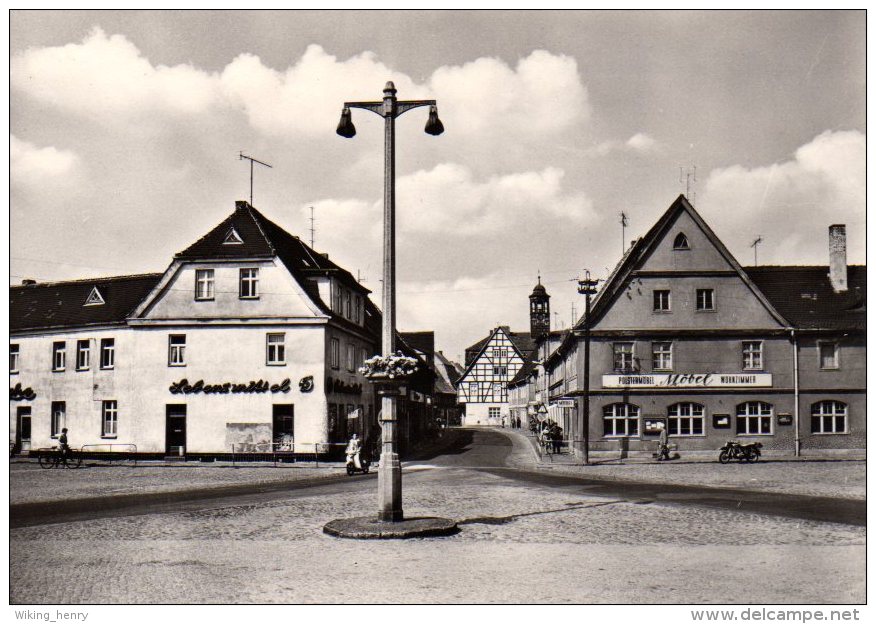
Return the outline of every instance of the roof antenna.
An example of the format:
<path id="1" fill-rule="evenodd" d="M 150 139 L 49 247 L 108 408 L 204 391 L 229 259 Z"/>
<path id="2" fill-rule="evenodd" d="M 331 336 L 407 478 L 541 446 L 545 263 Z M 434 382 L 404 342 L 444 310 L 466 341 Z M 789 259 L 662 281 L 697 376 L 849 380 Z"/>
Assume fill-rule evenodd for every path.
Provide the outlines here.
<path id="1" fill-rule="evenodd" d="M 625 212 L 620 212 L 620 223 L 622 227 L 622 257 L 626 250 L 625 243 L 625 230 L 628 225 L 628 218 Z"/>
<path id="2" fill-rule="evenodd" d="M 758 235 L 757 239 L 753 241 L 750 247 L 754 248 L 754 266 L 756 267 L 758 266 L 757 251 L 757 246 L 763 242 L 763 237 L 760 235 Z"/>
<path id="3" fill-rule="evenodd" d="M 695 165 L 687 167 L 679 167 L 680 171 L 680 175 L 679 182 L 685 182 L 686 188 L 685 196 L 691 204 L 695 204 L 696 194 L 695 189 L 692 193 L 692 186 L 691 182 L 696 183 L 696 171 L 697 167 Z"/>
<path id="4" fill-rule="evenodd" d="M 239 156 L 239 160 L 250 160 L 250 205 L 253 206 L 253 164 L 257 163 L 272 169 L 272 166 L 264 162 L 258 160 L 246 155 L 240 150 Z"/>
<path id="5" fill-rule="evenodd" d="M 311 215 L 309 219 L 310 221 L 310 247 L 315 250 L 314 242 L 315 230 L 314 207 L 310 205 L 310 211 Z"/>

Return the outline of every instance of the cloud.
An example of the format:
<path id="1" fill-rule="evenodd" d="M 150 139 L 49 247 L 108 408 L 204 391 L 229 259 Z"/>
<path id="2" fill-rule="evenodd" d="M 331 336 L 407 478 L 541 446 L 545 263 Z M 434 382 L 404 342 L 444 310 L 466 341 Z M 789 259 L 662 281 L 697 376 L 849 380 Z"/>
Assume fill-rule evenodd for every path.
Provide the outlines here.
<path id="1" fill-rule="evenodd" d="M 11 84 L 13 88 L 27 93 L 37 100 L 61 110 L 110 122 L 115 119 L 152 113 L 201 114 L 216 102 L 218 85 L 215 77 L 189 65 L 153 66 L 130 41 L 121 35 L 108 36 L 99 28 L 94 28 L 82 42 L 55 47 L 31 48 L 11 59 Z"/>
<path id="2" fill-rule="evenodd" d="M 610 140 L 604 141 L 588 149 L 587 153 L 592 156 L 604 156 L 614 152 L 632 152 L 642 154 L 653 153 L 659 146 L 655 139 L 644 133 L 637 133 L 624 142 L 616 140 Z"/>
<path id="3" fill-rule="evenodd" d="M 401 178 L 397 182 L 398 204 L 407 208 L 399 220 L 403 230 L 415 233 L 442 233 L 452 236 L 482 235 L 486 232 L 500 232 L 526 226 L 527 222 L 535 219 L 569 223 L 581 223 L 594 216 L 592 202 L 582 193 L 566 191 L 563 186 L 564 170 L 548 167 L 540 171 L 529 171 L 491 176 L 483 180 L 476 179 L 469 168 L 459 164 L 443 163 L 427 171 L 419 171 Z"/>
<path id="4" fill-rule="evenodd" d="M 844 223 L 848 226 L 850 262 L 864 261 L 864 244 L 866 200 L 866 137 L 858 131 L 826 131 L 796 150 L 793 159 L 763 167 L 747 168 L 739 164 L 711 171 L 696 205 L 719 235 L 745 265 L 748 258 L 750 242 L 758 235 L 763 235 L 764 241 L 758 252 L 759 263 L 784 264 L 790 263 L 827 264 L 827 227 L 835 223 Z"/>
<path id="5" fill-rule="evenodd" d="M 644 153 L 653 150 L 656 145 L 656 141 L 651 137 L 643 133 L 637 133 L 626 141 L 625 145 L 629 148 L 635 151 Z"/>
<path id="6" fill-rule="evenodd" d="M 56 184 L 75 171 L 79 163 L 79 158 L 74 152 L 58 149 L 52 146 L 40 148 L 26 141 L 19 139 L 14 135 L 10 135 L 10 177 L 12 184 L 16 184 L 39 187 L 49 182 Z"/>

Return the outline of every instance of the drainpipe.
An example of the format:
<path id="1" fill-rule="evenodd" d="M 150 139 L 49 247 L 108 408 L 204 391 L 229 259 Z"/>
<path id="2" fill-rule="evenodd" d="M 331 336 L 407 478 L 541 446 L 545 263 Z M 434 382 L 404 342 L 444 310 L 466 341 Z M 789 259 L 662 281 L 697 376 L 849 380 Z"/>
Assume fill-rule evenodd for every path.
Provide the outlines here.
<path id="1" fill-rule="evenodd" d="M 793 352 L 794 382 L 794 412 L 795 434 L 795 456 L 799 457 L 801 453 L 800 424 L 800 403 L 799 380 L 799 365 L 797 339 L 795 330 L 791 328 L 791 344 Z"/>

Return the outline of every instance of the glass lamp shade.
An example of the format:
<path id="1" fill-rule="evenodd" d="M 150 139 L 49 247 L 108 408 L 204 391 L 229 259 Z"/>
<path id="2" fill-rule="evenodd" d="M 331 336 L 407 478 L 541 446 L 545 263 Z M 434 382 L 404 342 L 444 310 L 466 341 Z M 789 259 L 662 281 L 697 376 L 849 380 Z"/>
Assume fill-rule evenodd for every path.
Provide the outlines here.
<path id="1" fill-rule="evenodd" d="M 428 120 L 425 129 L 426 133 L 434 136 L 438 136 L 444 132 L 444 127 L 438 116 L 437 110 L 437 106 L 431 104 Z"/>
<path id="2" fill-rule="evenodd" d="M 346 138 L 351 138 L 355 136 L 356 130 L 351 118 L 351 113 L 349 108 L 345 107 L 342 112 L 340 120 L 336 130 L 337 134 Z"/>

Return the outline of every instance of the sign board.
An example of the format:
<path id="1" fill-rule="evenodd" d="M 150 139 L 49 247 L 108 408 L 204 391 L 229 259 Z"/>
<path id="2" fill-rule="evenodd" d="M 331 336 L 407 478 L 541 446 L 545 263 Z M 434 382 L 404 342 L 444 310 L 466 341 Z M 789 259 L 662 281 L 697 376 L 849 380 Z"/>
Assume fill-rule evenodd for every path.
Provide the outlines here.
<path id="1" fill-rule="evenodd" d="M 713 414 L 713 428 L 720 429 L 729 429 L 731 426 L 731 419 L 729 414 Z"/>
<path id="2" fill-rule="evenodd" d="M 576 401 L 573 399 L 559 399 L 551 404 L 551 407 L 566 408 L 574 408 L 576 405 Z"/>
<path id="3" fill-rule="evenodd" d="M 791 414 L 781 413 L 778 416 L 778 424 L 784 426 L 793 424 L 793 417 Z"/>
<path id="4" fill-rule="evenodd" d="M 607 374 L 602 376 L 602 387 L 607 388 L 724 388 L 747 387 L 772 387 L 772 375 L 768 373 L 653 373 L 649 374 Z"/>

